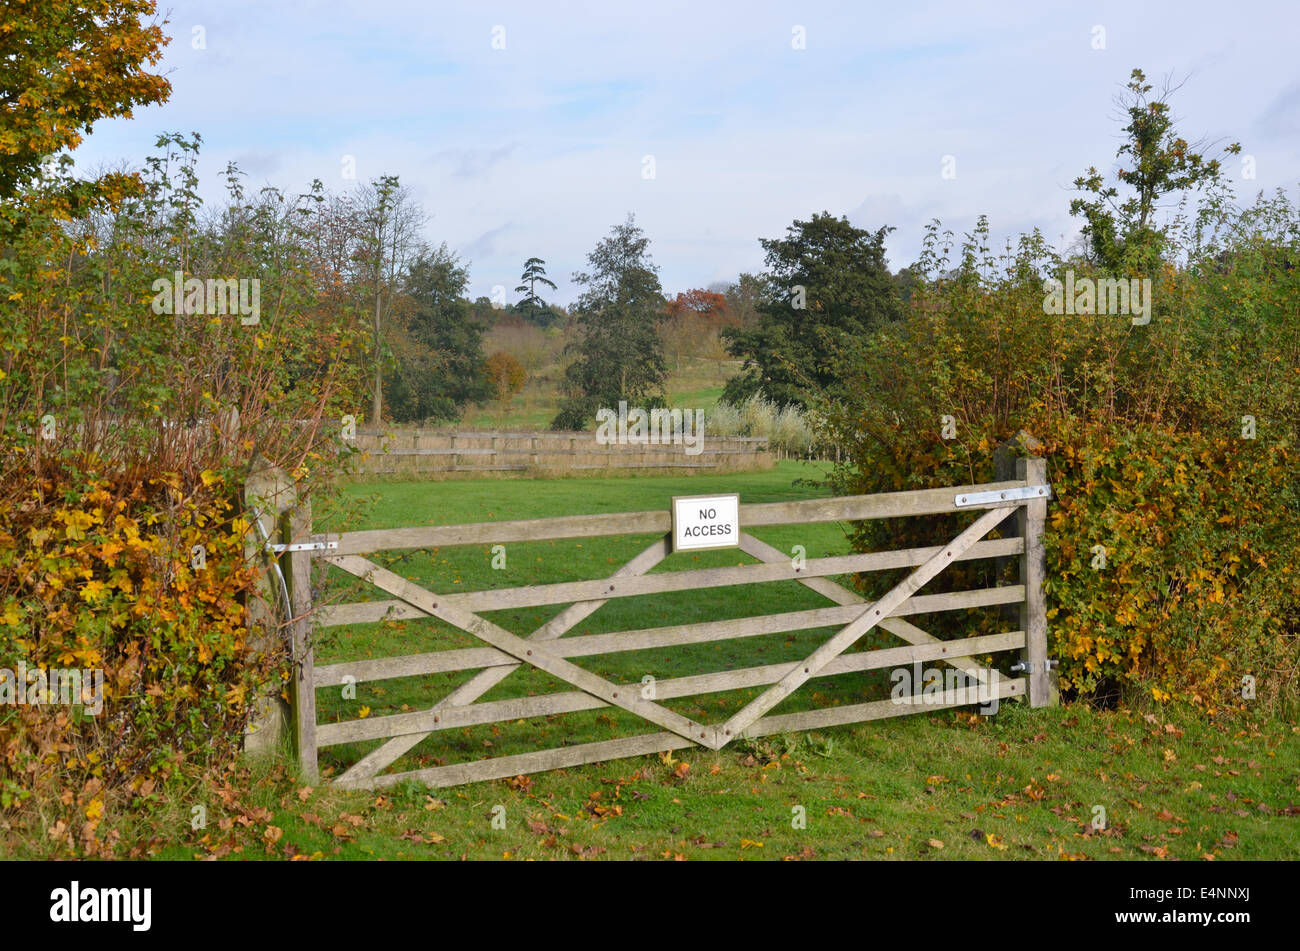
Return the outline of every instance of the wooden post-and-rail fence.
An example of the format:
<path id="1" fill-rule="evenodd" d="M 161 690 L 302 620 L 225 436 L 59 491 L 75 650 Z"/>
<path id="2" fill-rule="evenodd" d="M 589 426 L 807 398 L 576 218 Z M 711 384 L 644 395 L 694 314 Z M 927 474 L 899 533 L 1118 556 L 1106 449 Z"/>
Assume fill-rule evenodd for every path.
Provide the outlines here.
<path id="1" fill-rule="evenodd" d="M 313 535 L 308 511 L 290 506 L 277 515 L 281 594 L 293 651 L 292 730 L 304 775 L 318 779 L 317 748 L 370 740 L 384 741 L 332 781 L 340 787 L 383 787 L 412 778 L 432 786 L 446 786 L 690 747 L 721 748 L 737 739 L 820 728 L 1021 696 L 1035 708 L 1056 702 L 1047 655 L 1043 536 L 1049 492 L 1044 459 L 1016 459 L 1015 478 L 983 485 L 739 506 L 740 549 L 760 563 L 649 574 L 673 550 L 669 510 Z M 455 593 L 425 589 L 367 558 L 373 552 L 640 534 L 661 536 L 607 578 Z M 611 740 L 586 742 L 404 772 L 384 771 L 433 732 L 603 708 L 618 707 L 659 728 L 658 732 Z M 613 599 L 668 592 L 796 580 L 827 599 L 828 607 L 798 611 L 572 637 L 562 636 Z M 653 700 L 644 697 L 639 683 L 617 683 L 579 667 L 572 659 L 628 651 L 671 647 L 839 625 L 839 629 L 802 660 L 659 680 Z M 798 560 L 746 532 L 752 527 L 965 513 L 975 517 L 946 545 Z M 770 711 L 811 680 L 847 673 L 926 664 L 945 664 L 979 689 L 979 694 L 946 692 L 939 703 L 917 691 L 909 696 L 774 715 Z M 311 647 L 315 628 L 429 616 L 476 637 L 478 646 L 316 666 Z M 470 680 L 418 711 L 317 724 L 315 690 L 344 684 L 455 671 L 478 671 Z M 1016 630 L 944 641 L 906 620 L 909 616 L 974 608 L 1019 606 Z M 916 593 L 954 561 L 1010 558 L 1019 562 L 1018 583 L 927 595 Z M 378 588 L 387 599 L 312 607 L 309 581 L 313 561 L 332 565 Z M 757 687 L 766 688 L 722 723 L 699 723 L 660 704 L 662 700 Z M 527 664 L 571 685 L 570 691 L 490 701 L 480 697 Z M 485 619 L 479 612 L 560 604 L 568 606 L 528 635 L 521 637 Z M 878 600 L 868 601 L 832 576 L 904 568 L 912 571 Z M 901 646 L 847 652 L 873 628 L 894 635 Z M 1008 650 L 1020 652 L 1011 677 L 975 658 Z M 992 530 L 1015 525 L 1015 536 L 985 539 Z"/>

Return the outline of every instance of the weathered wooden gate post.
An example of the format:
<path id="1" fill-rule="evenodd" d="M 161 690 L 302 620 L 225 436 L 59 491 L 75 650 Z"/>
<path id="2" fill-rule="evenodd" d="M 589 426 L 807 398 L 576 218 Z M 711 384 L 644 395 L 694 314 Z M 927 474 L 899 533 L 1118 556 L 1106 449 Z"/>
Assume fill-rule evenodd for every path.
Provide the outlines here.
<path id="1" fill-rule="evenodd" d="M 289 550 L 282 555 L 288 569 L 285 573 L 290 602 L 291 662 L 291 706 L 294 728 L 294 745 L 302 775 L 312 783 L 318 779 L 313 631 L 310 581 L 312 554 L 311 550 Z M 308 499 L 297 499 L 294 506 L 282 515 L 280 537 L 286 545 L 309 543 L 312 529 L 311 506 Z"/>
<path id="2" fill-rule="evenodd" d="M 1017 522 L 1020 536 L 1024 539 L 1024 550 L 1020 562 L 1020 583 L 1025 587 L 1025 598 L 1021 605 L 1020 623 L 1026 639 L 1022 654 L 1029 681 L 1029 700 L 1031 708 L 1055 705 L 1056 698 L 1048 668 L 1046 601 L 1043 585 L 1046 575 L 1046 555 L 1044 541 L 1047 498 L 1032 498 L 1017 507 Z M 1022 458 L 1016 459 L 1016 478 L 1030 485 L 1047 485 L 1046 459 L 1041 458 Z"/>
<path id="3" fill-rule="evenodd" d="M 273 558 L 272 564 L 247 606 L 252 648 L 265 654 L 282 654 L 287 638 L 292 666 L 288 706 L 280 696 L 280 683 L 272 682 L 255 701 L 255 710 L 244 736 L 244 750 L 251 752 L 277 748 L 287 732 L 302 763 L 303 775 L 316 779 L 314 676 L 311 637 L 310 551 L 291 551 L 276 555 L 267 553 L 267 545 L 307 542 L 311 533 L 311 502 L 300 498 L 294 481 L 281 469 L 260 456 L 254 460 L 244 488 L 245 508 L 250 519 L 256 522 L 244 548 L 248 559 Z"/>
<path id="4" fill-rule="evenodd" d="M 254 523 L 245 544 L 245 557 L 249 562 L 264 563 L 267 556 L 264 546 L 275 539 L 281 513 L 291 506 L 296 495 L 292 482 L 284 472 L 259 456 L 254 459 L 244 487 L 244 504 L 246 516 Z M 251 648 L 263 654 L 277 654 L 281 648 L 277 635 L 280 620 L 288 610 L 279 580 L 273 569 L 261 578 L 257 591 L 248 600 L 246 606 Z M 264 687 L 254 701 L 254 712 L 244 732 L 244 748 L 248 753 L 276 748 L 285 736 L 289 710 L 280 695 L 280 683 L 274 682 Z"/>

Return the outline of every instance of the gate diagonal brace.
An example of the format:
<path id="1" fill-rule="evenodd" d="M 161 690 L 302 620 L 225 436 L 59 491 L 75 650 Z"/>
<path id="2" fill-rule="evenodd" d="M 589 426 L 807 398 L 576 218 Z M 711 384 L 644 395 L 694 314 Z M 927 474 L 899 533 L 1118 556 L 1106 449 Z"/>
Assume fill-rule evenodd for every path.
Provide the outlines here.
<path id="1" fill-rule="evenodd" d="M 438 596 L 359 556 L 345 555 L 332 558 L 332 563 L 424 611 L 527 663 L 564 680 L 579 689 L 609 704 L 623 709 L 695 743 L 716 749 L 717 728 L 700 724 L 651 701 L 640 698 L 638 691 L 610 682 L 554 654 L 535 641 L 526 640 L 470 612 L 439 601 Z"/>
<path id="2" fill-rule="evenodd" d="M 763 715 L 789 696 L 831 661 L 847 649 L 909 598 L 1006 517 L 1006 513 L 999 507 L 986 512 L 947 545 L 876 602 L 868 605 L 860 616 L 815 650 L 807 659 L 779 681 L 749 703 L 718 728 L 716 735 L 718 746 L 710 747 L 716 750 L 749 727 Z"/>
<path id="3" fill-rule="evenodd" d="M 340 776 L 340 780 L 357 780 L 371 778 L 390 765 L 432 733 L 426 732 L 392 737 L 355 763 Z M 482 670 L 464 684 L 432 706 L 430 711 L 442 707 L 472 704 L 493 687 L 503 681 L 521 665 L 517 664 Z M 529 641 L 545 641 L 561 637 L 605 604 L 605 600 L 573 603 L 528 636 Z M 671 539 L 666 534 L 611 574 L 610 579 L 642 575 L 664 560 L 671 549 Z"/>
<path id="4" fill-rule="evenodd" d="M 800 583 L 837 604 L 845 605 L 860 604 L 865 608 L 869 605 L 865 598 L 828 577 L 800 578 Z M 940 639 L 925 631 L 901 617 L 893 616 L 881 620 L 878 626 L 908 644 L 915 645 L 940 643 Z M 772 563 L 788 561 L 789 555 L 747 533 L 741 533 L 740 549 L 761 561 Z M 996 675 L 996 671 L 977 662 L 973 656 L 943 658 L 942 663 L 960 670 L 980 683 L 984 683 Z"/>

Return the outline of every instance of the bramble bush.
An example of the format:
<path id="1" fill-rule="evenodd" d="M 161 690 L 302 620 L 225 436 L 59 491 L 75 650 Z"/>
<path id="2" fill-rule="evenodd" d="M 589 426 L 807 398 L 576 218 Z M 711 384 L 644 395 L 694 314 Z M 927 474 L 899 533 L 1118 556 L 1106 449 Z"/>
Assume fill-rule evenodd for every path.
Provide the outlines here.
<path id="1" fill-rule="evenodd" d="M 103 671 L 103 711 L 96 717 L 84 709 L 18 705 L 3 712 L 5 790 L 0 805 L 10 807 L 33 795 L 40 801 L 56 803 L 67 790 L 78 791 L 87 822 L 65 826 L 67 837 L 76 832 L 87 854 L 97 854 L 96 820 L 113 793 L 147 791 L 190 756 L 218 760 L 238 749 L 250 706 L 260 684 L 273 680 L 284 659 L 280 652 L 251 652 L 243 602 L 255 580 L 254 569 L 243 560 L 245 527 L 223 485 L 210 472 L 187 492 L 177 475 L 137 481 L 96 478 L 82 486 L 64 485 L 61 493 L 52 479 L 33 479 L 26 503 L 0 510 L 0 575 L 5 587 L 0 624 L 0 654 L 12 670 L 18 657 L 30 667 L 95 669 Z M 190 551 L 200 543 L 206 552 L 202 569 L 194 567 Z"/>
<path id="2" fill-rule="evenodd" d="M 1260 701 L 1294 700 L 1300 627 L 1300 544 L 1295 523 L 1300 501 L 1297 459 L 1293 449 L 1234 437 L 1210 437 L 1148 427 L 1115 433 L 1104 427 L 1078 427 L 1050 437 L 1042 450 L 1048 459 L 1057 500 L 1050 505 L 1047 590 L 1054 656 L 1060 656 L 1066 685 L 1089 694 L 1108 681 L 1139 683 L 1158 701 L 1180 696 L 1210 708 L 1242 702 L 1244 676 L 1255 677 Z M 1095 544 L 1105 548 L 1105 567 L 1099 565 Z"/>
<path id="3" fill-rule="evenodd" d="M 1162 702 L 1175 697 L 1215 709 L 1255 702 L 1271 709 L 1292 709 L 1300 692 L 1300 214 L 1281 193 L 1238 212 L 1213 194 L 1179 236 L 1178 254 L 1151 276 L 1155 307 L 1146 326 L 1119 315 L 1053 315 L 1044 312 L 1044 280 L 1072 267 L 1077 278 L 1100 275 L 1084 261 L 1057 258 L 1035 231 L 998 255 L 989 254 L 985 220 L 962 243 L 960 261 L 950 261 L 951 238 L 930 227 L 922 266 L 927 278 L 916 291 L 904 319 L 840 354 L 845 397 L 826 407 L 829 430 L 849 456 L 831 477 L 837 492 L 868 493 L 994 481 L 994 450 L 1023 430 L 1039 439 L 1054 492 L 1047 530 L 1049 655 L 1059 660 L 1062 686 L 1073 694 L 1100 699 L 1128 689 Z M 854 535 L 860 548 L 940 544 L 965 524 L 955 516 L 865 524 Z M 994 582 L 988 567 L 972 563 L 947 569 L 930 590 Z M 971 618 L 955 613 L 923 623 L 937 631 L 971 633 Z M 864 589 L 877 593 L 898 574 L 863 578 Z M 973 633 L 997 630 L 999 619 L 983 611 Z M 954 416 L 956 437 L 943 439 L 941 417 Z"/>

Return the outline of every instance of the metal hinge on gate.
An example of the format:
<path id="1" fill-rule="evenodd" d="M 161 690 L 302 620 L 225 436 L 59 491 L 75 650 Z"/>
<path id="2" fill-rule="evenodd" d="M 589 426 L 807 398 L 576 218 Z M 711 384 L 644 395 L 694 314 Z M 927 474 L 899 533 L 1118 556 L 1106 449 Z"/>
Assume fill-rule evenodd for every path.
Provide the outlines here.
<path id="1" fill-rule="evenodd" d="M 329 550 L 338 549 L 338 542 L 334 539 L 324 541 L 315 541 L 287 544 L 268 544 L 267 549 L 277 554 L 287 552 Z"/>
<path id="2" fill-rule="evenodd" d="M 974 493 L 963 494 L 955 496 L 955 506 L 962 507 L 984 505 L 1006 501 L 1014 501 L 1051 496 L 1051 485 L 1032 485 L 1017 488 Z"/>
<path id="3" fill-rule="evenodd" d="M 1021 660 L 1011 666 L 1010 669 L 1013 673 L 1022 673 L 1032 674 L 1034 671 L 1034 662 L 1031 660 Z M 1044 672 L 1048 672 L 1058 666 L 1058 660 L 1048 658 L 1043 661 Z"/>

